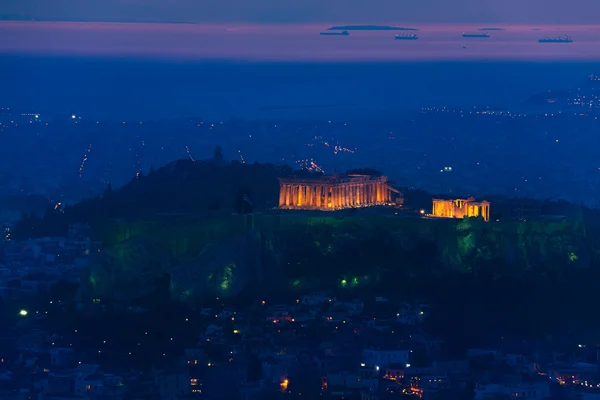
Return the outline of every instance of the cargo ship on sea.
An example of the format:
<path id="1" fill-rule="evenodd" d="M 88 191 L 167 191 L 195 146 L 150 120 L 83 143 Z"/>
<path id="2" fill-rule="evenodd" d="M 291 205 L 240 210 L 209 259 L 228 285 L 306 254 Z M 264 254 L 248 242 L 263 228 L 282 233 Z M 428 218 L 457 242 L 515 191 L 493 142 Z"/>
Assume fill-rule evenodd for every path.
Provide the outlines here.
<path id="1" fill-rule="evenodd" d="M 321 32 L 320 35 L 325 36 L 348 36 L 351 34 L 347 31 L 343 31 L 339 32 L 333 31 L 330 31 L 326 32 Z"/>
<path id="2" fill-rule="evenodd" d="M 569 36 L 565 35 L 564 37 L 551 38 L 549 37 L 538 39 L 539 44 L 540 43 L 572 43 L 573 41 Z"/>
<path id="3" fill-rule="evenodd" d="M 404 34 L 400 35 L 396 35 L 395 37 L 395 40 L 416 40 L 419 38 L 418 35 L 414 34 Z"/>
<path id="4" fill-rule="evenodd" d="M 491 34 L 487 33 L 462 33 L 462 37 L 465 38 L 489 38 Z"/>

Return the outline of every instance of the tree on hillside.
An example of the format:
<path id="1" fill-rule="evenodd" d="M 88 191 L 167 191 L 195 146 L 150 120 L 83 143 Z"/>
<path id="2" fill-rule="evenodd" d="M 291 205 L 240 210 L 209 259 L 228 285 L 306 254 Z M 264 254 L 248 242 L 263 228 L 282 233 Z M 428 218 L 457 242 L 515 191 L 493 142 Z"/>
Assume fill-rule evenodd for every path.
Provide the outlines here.
<path id="1" fill-rule="evenodd" d="M 104 192 L 103 195 L 104 198 L 108 198 L 114 195 L 114 191 L 113 191 L 111 183 L 108 183 L 107 187 Z"/>
<path id="2" fill-rule="evenodd" d="M 224 158 L 221 146 L 216 146 L 213 152 L 213 161 L 218 164 L 222 164 L 224 162 Z"/>
<path id="3" fill-rule="evenodd" d="M 251 196 L 250 191 L 246 188 L 240 188 L 237 193 L 235 198 L 233 207 L 235 211 L 239 214 L 248 214 L 252 213 L 253 209 L 253 205 Z"/>

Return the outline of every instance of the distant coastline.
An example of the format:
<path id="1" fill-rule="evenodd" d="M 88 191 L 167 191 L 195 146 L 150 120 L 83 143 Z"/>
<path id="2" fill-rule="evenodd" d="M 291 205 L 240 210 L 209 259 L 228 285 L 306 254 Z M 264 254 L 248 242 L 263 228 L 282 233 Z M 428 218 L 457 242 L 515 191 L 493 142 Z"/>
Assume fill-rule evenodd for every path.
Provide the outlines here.
<path id="1" fill-rule="evenodd" d="M 418 28 L 396 27 L 392 26 L 372 25 L 344 25 L 342 26 L 335 26 L 327 29 L 330 30 L 353 30 L 374 31 L 418 31 Z"/>
<path id="2" fill-rule="evenodd" d="M 314 104 L 300 105 L 278 106 L 261 106 L 256 108 L 257 110 L 262 111 L 290 110 L 322 108 L 348 107 L 356 106 L 356 104 L 352 103 L 337 103 L 333 104 Z"/>
<path id="3" fill-rule="evenodd" d="M 490 27 L 492 28 L 480 28 L 479 31 L 504 31 L 507 29 L 503 28 L 496 28 Z"/>

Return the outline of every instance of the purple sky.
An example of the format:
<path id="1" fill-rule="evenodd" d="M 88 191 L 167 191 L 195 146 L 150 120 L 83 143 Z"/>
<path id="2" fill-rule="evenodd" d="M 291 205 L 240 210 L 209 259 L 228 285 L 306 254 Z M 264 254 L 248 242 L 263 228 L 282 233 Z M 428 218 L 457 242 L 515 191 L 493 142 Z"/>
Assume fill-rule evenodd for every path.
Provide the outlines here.
<path id="1" fill-rule="evenodd" d="M 0 22 L 0 54 L 90 55 L 95 56 L 142 57 L 176 60 L 306 61 L 411 61 L 434 60 L 498 60 L 557 61 L 600 60 L 600 26 L 587 26 L 501 25 L 506 31 L 490 31 L 491 38 L 479 39 L 464 39 L 461 32 L 477 32 L 478 25 L 454 24 L 419 24 L 419 41 L 396 41 L 393 36 L 398 32 L 380 31 L 352 31 L 350 36 L 320 36 L 319 32 L 331 24 L 271 24 L 267 25 L 247 24 L 187 24 L 56 22 L 6 22 Z M 538 37 L 555 37 L 569 34 L 576 42 L 568 44 L 539 44 Z"/>
<path id="2" fill-rule="evenodd" d="M 56 20 L 111 21 L 200 22 L 308 22 L 331 21 L 347 23 L 377 23 L 392 20 L 414 23 L 432 22 L 437 23 L 505 23 L 536 24 L 595 24 L 600 22 L 600 0 L 1 0 L 0 5 L 0 15 L 17 14 L 34 18 Z"/>

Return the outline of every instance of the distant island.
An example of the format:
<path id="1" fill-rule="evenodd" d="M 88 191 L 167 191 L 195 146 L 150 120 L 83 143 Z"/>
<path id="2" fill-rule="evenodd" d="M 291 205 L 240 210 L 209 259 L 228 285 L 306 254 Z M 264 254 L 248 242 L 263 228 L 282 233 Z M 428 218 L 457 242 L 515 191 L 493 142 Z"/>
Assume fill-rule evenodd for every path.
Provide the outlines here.
<path id="1" fill-rule="evenodd" d="M 505 31 L 505 29 L 503 28 L 481 28 L 478 30 L 483 31 Z"/>
<path id="2" fill-rule="evenodd" d="M 335 26 L 327 29 L 330 30 L 356 30 L 379 31 L 383 30 L 388 31 L 394 30 L 395 31 L 418 31 L 418 28 L 396 27 L 392 26 L 370 25 L 346 25 L 344 26 Z"/>

